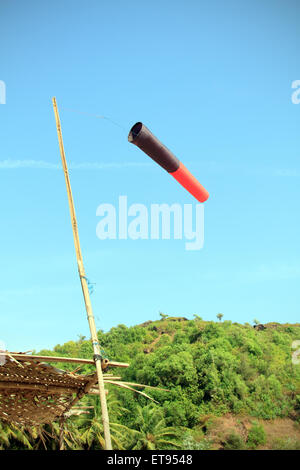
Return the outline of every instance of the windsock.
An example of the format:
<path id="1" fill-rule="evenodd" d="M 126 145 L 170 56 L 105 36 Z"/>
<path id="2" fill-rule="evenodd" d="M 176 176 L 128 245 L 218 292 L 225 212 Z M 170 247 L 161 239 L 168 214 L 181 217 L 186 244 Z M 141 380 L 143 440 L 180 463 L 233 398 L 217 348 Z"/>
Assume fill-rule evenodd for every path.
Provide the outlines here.
<path id="1" fill-rule="evenodd" d="M 168 148 L 163 145 L 142 122 L 137 122 L 131 129 L 128 136 L 128 141 L 136 145 L 137 146 L 163 168 L 172 176 L 193 196 L 200 202 L 205 202 L 209 196 L 208 192 L 189 171 Z"/>

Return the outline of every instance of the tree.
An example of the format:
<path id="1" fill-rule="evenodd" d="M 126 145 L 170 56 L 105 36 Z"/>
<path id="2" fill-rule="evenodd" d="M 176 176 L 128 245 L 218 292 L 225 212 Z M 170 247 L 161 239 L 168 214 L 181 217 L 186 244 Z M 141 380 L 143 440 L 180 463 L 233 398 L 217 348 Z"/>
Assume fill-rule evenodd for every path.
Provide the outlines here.
<path id="1" fill-rule="evenodd" d="M 23 428 L 18 428 L 16 425 L 3 422 L 0 422 L 0 450 L 9 449 L 15 449 L 32 450 L 32 444 L 29 433 L 25 432 Z"/>
<path id="2" fill-rule="evenodd" d="M 220 321 L 221 321 L 224 315 L 222 313 L 218 313 L 217 316 L 217 317 L 219 320 Z"/>
<path id="3" fill-rule="evenodd" d="M 163 415 L 162 410 L 155 406 L 149 405 L 142 407 L 138 405 L 136 412 L 137 414 L 136 425 L 139 429 L 133 431 L 134 435 L 133 439 L 134 439 L 131 449 L 134 450 L 148 450 L 180 448 L 179 439 L 181 436 L 181 431 L 179 428 L 171 427 L 167 427 Z"/>
<path id="4" fill-rule="evenodd" d="M 81 343 L 86 340 L 86 336 L 85 336 L 81 334 L 77 335 L 78 337 L 78 343 Z"/>
<path id="5" fill-rule="evenodd" d="M 255 319 L 254 318 L 253 323 L 256 325 L 260 324 L 259 320 Z"/>
<path id="6" fill-rule="evenodd" d="M 202 317 L 196 314 L 193 314 L 193 315 L 196 321 L 197 320 L 202 321 L 203 320 Z"/>
<path id="7" fill-rule="evenodd" d="M 168 316 L 168 315 L 161 312 L 159 312 L 160 317 L 161 315 L 161 319 L 163 319 L 163 320 L 169 317 Z"/>
<path id="8" fill-rule="evenodd" d="M 98 396 L 88 397 L 88 402 L 93 405 L 87 414 L 88 415 L 83 415 L 78 418 L 78 426 L 81 436 L 81 444 L 83 448 L 96 450 L 105 448 L 105 444 L 103 426 L 101 415 L 101 410 L 100 401 Z M 132 430 L 125 426 L 115 422 L 110 422 L 111 433 L 111 437 L 114 449 L 125 450 L 126 446 L 131 439 Z M 108 396 L 108 402 L 109 414 L 111 418 L 116 419 L 119 415 L 129 410 L 122 408 L 119 402 L 115 400 L 112 394 Z"/>

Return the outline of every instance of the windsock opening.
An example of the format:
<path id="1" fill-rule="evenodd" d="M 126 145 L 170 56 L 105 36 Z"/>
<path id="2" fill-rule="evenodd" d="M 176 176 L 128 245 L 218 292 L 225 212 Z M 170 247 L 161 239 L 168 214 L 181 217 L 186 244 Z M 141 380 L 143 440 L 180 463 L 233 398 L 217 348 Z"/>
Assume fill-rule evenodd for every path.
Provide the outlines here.
<path id="1" fill-rule="evenodd" d="M 129 142 L 133 142 L 134 140 L 138 135 L 142 128 L 143 124 L 141 122 L 137 122 L 131 129 L 129 133 L 128 138 Z"/>

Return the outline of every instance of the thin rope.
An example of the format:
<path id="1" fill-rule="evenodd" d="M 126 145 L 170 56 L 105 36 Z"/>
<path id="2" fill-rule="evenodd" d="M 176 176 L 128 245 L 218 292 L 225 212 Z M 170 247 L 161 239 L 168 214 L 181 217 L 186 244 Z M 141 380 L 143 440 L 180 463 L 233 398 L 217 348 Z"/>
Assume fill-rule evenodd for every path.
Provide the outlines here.
<path id="1" fill-rule="evenodd" d="M 101 115 L 100 115 L 93 113 L 82 111 L 64 107 L 61 107 L 61 109 L 78 114 L 94 117 L 100 119 L 104 119 L 110 122 L 120 128 L 126 133 L 127 133 L 125 128 L 120 124 L 116 122 L 108 117 Z"/>
<path id="2" fill-rule="evenodd" d="M 94 286 L 97 284 L 95 283 L 90 282 L 90 281 L 87 277 L 83 276 L 81 276 L 82 278 L 86 280 L 88 288 L 90 295 L 92 295 L 94 291 Z"/>

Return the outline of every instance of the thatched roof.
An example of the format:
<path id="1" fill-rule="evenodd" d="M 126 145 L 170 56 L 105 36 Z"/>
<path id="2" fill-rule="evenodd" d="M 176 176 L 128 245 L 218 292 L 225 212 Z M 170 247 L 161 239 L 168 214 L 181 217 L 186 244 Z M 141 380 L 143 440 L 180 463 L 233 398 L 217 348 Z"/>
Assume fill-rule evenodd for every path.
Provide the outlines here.
<path id="1" fill-rule="evenodd" d="M 1 356 L 0 375 L 0 419 L 14 424 L 26 426 L 38 425 L 54 421 L 59 417 L 65 414 L 84 394 L 88 393 L 91 388 L 97 381 L 97 377 L 96 373 L 85 375 L 80 375 L 68 372 L 55 368 L 36 359 L 31 359 L 30 356 L 16 359 L 8 353 Z"/>

